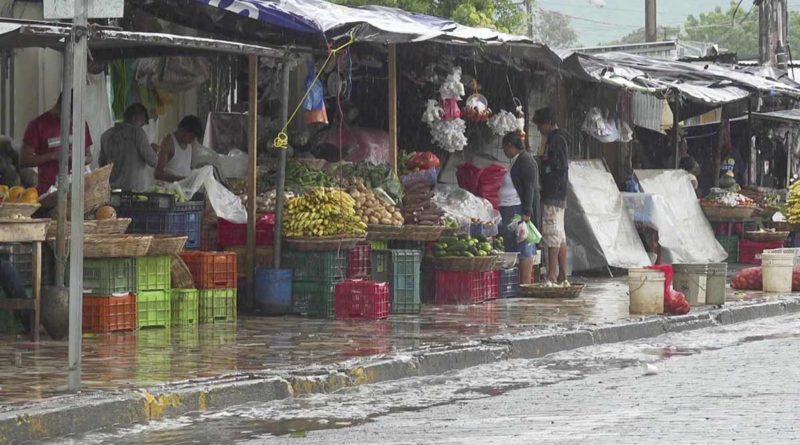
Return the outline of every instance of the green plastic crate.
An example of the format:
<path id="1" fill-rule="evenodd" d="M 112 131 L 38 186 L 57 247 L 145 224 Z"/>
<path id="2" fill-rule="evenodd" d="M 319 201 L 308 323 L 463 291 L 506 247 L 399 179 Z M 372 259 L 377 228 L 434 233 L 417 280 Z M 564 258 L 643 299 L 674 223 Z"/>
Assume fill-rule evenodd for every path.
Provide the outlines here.
<path id="1" fill-rule="evenodd" d="M 163 290 L 171 290 L 171 269 L 172 263 L 171 257 L 167 256 L 156 256 L 154 257 L 140 257 L 136 259 L 136 292 Z"/>
<path id="2" fill-rule="evenodd" d="M 420 312 L 421 308 L 420 290 L 421 284 L 421 252 L 417 250 L 373 250 L 371 254 L 372 281 L 389 283 L 391 300 L 391 313 L 398 314 L 415 314 Z"/>
<path id="3" fill-rule="evenodd" d="M 111 295 L 117 293 L 127 293 L 134 292 L 136 288 L 137 273 L 136 268 L 136 260 L 133 258 L 109 258 L 105 259 L 84 259 L 83 288 L 89 295 Z"/>
<path id="4" fill-rule="evenodd" d="M 722 246 L 728 255 L 726 262 L 734 264 L 738 262 L 739 252 L 739 236 L 726 236 L 718 235 L 716 238 Z"/>
<path id="5" fill-rule="evenodd" d="M 171 289 L 171 320 L 172 326 L 179 326 L 194 325 L 199 322 L 199 291 L 195 289 Z"/>
<path id="6" fill-rule="evenodd" d="M 236 321 L 237 299 L 237 289 L 231 288 L 229 289 L 211 289 L 199 291 L 199 317 L 200 323 L 211 323 Z"/>
<path id="7" fill-rule="evenodd" d="M 370 241 L 370 246 L 372 250 L 384 250 L 388 249 L 388 242 L 386 241 Z"/>
<path id="8" fill-rule="evenodd" d="M 167 290 L 155 290 L 153 291 L 144 291 L 137 293 L 137 304 L 138 328 L 155 327 L 169 327 L 171 324 L 171 292 Z"/>
<path id="9" fill-rule="evenodd" d="M 299 252 L 287 251 L 282 254 L 282 268 L 293 270 L 293 279 L 297 281 L 334 282 L 340 281 L 345 278 L 347 270 L 347 251 L 309 252 Z"/>
<path id="10" fill-rule="evenodd" d="M 292 301 L 292 313 L 299 315 L 305 315 L 317 318 L 332 318 L 335 314 L 335 289 L 336 283 L 328 283 L 295 281 L 292 288 L 293 292 Z"/>

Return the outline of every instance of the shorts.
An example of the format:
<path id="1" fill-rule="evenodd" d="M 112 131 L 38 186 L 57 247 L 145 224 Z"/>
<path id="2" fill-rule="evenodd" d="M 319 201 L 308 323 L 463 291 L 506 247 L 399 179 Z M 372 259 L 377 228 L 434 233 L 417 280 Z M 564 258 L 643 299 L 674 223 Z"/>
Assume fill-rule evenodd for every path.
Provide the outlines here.
<path id="1" fill-rule="evenodd" d="M 554 206 L 548 205 L 543 205 L 542 226 L 542 243 L 545 247 L 552 248 L 558 248 L 566 243 L 566 237 L 564 225 L 564 217 L 565 209 Z"/>
<path id="2" fill-rule="evenodd" d="M 516 240 L 516 233 L 508 230 L 508 226 L 516 215 L 522 215 L 522 208 L 521 204 L 516 206 L 506 207 L 500 207 L 500 211 L 502 219 L 500 232 L 504 238 L 505 251 L 512 253 L 519 253 L 519 259 L 529 259 L 534 257 L 536 253 L 536 246 L 527 242 L 518 243 Z"/>

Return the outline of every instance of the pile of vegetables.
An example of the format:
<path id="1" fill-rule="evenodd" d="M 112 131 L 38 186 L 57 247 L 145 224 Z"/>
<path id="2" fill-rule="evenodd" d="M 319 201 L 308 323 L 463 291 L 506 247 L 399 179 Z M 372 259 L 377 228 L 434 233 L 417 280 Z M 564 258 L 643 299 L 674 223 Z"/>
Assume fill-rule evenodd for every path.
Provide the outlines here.
<path id="1" fill-rule="evenodd" d="M 500 254 L 503 250 L 503 241 L 502 237 L 497 237 L 491 242 L 487 239 L 483 237 L 472 237 L 463 235 L 456 237 L 442 237 L 433 247 L 433 254 L 437 257 L 482 257 Z"/>
<path id="2" fill-rule="evenodd" d="M 707 197 L 703 199 L 702 204 L 703 206 L 718 207 L 756 207 L 755 201 L 741 194 L 725 191 L 718 189 L 712 189 L 712 192 Z"/>
<path id="3" fill-rule="evenodd" d="M 763 271 L 761 267 L 750 267 L 742 270 L 736 273 L 732 279 L 731 284 L 731 288 L 738 290 L 757 290 L 759 291 L 763 289 Z M 800 291 L 800 267 L 796 267 L 793 269 L 792 280 L 792 291 Z"/>
<path id="4" fill-rule="evenodd" d="M 791 224 L 796 224 L 800 223 L 800 180 L 791 185 L 789 195 L 784 210 L 784 214 L 787 220 Z"/>
<path id="5" fill-rule="evenodd" d="M 402 214 L 400 212 L 390 200 L 388 196 L 380 196 L 380 191 L 377 193 L 367 188 L 362 182 L 358 181 L 350 188 L 349 192 L 355 201 L 356 205 L 355 211 L 365 224 L 374 225 L 402 226 L 404 221 Z"/>
<path id="6" fill-rule="evenodd" d="M 375 165 L 365 162 L 352 165 L 347 165 L 343 166 L 341 172 L 343 177 L 361 181 L 366 188 L 373 189 L 380 188 L 390 196 L 392 200 L 399 201 L 403 198 L 403 187 L 398 177 L 393 172 L 390 166 L 386 165 Z"/>
<path id="7" fill-rule="evenodd" d="M 293 160 L 287 161 L 286 172 L 286 188 L 295 189 L 299 191 L 303 191 L 310 188 L 319 187 L 334 187 L 336 184 L 332 178 L 321 170 L 310 168 L 302 163 Z"/>

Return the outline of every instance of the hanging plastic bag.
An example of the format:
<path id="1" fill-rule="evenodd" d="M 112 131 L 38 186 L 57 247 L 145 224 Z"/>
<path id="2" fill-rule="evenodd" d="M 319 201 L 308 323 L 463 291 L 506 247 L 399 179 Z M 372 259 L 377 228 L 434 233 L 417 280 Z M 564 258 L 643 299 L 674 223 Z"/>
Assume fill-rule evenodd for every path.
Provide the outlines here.
<path id="1" fill-rule="evenodd" d="M 327 125 L 329 123 L 324 101 L 324 89 L 321 81 L 316 78 L 316 68 L 312 60 L 309 64 L 308 76 L 305 81 L 305 88 L 309 92 L 303 104 L 305 122 L 308 124 L 314 124 L 319 123 Z"/>
<path id="2" fill-rule="evenodd" d="M 531 244 L 539 244 L 542 239 L 542 235 L 536 227 L 531 221 L 528 221 L 523 224 L 526 226 L 527 233 L 527 237 L 526 241 Z M 518 233 L 518 226 L 523 225 L 519 223 L 523 220 L 521 215 L 515 215 L 508 227 L 508 230 L 513 233 Z"/>

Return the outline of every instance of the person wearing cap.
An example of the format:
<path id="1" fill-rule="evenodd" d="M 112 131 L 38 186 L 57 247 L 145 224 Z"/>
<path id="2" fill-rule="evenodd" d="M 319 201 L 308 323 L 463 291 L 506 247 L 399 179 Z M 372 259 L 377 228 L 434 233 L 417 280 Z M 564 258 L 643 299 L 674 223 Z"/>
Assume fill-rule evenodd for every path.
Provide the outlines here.
<path id="1" fill-rule="evenodd" d="M 101 150 L 99 156 L 99 163 L 100 167 L 113 164 L 110 182 L 112 188 L 127 191 L 145 191 L 150 183 L 142 173 L 147 165 L 155 169 L 158 160 L 156 152 L 150 144 L 143 128 L 149 121 L 147 109 L 141 104 L 135 102 L 124 111 L 124 120 L 105 132 L 101 138 Z"/>
<path id="2" fill-rule="evenodd" d="M 177 130 L 168 136 L 162 141 L 159 152 L 158 161 L 155 171 L 155 179 L 169 183 L 179 181 L 189 176 L 191 172 L 193 145 L 203 137 L 203 125 L 198 117 L 191 115 L 183 118 L 179 124 Z"/>

